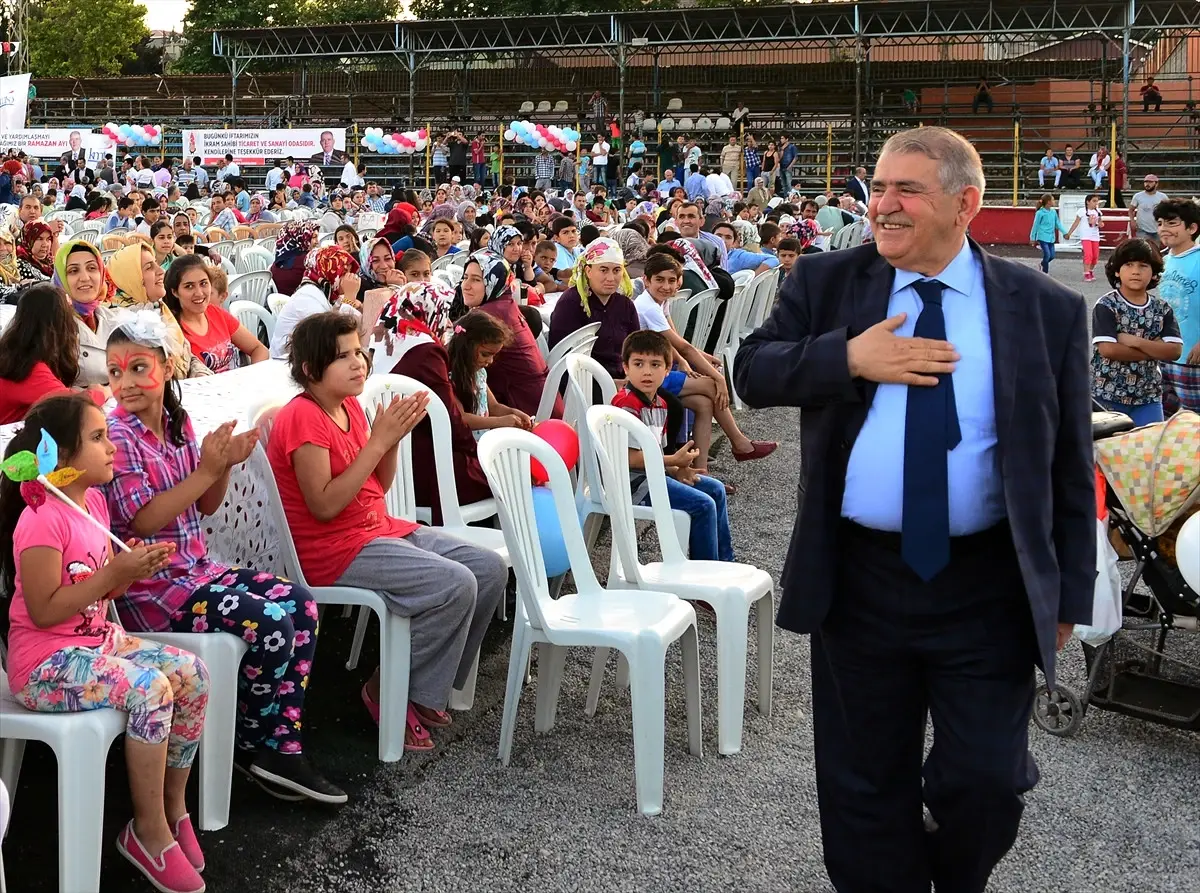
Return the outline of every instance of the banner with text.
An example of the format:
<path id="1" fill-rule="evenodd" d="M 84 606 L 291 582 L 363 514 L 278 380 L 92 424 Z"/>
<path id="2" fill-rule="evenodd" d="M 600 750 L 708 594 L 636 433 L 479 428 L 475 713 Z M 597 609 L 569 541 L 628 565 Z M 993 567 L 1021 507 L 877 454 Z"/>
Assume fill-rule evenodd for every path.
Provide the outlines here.
<path id="1" fill-rule="evenodd" d="M 0 132 L 0 151 L 15 148 L 25 151 L 30 157 L 42 159 L 56 159 L 69 151 L 76 158 L 86 149 L 85 140 L 92 135 L 90 130 L 82 129 L 6 129 Z"/>
<path id="2" fill-rule="evenodd" d="M 262 164 L 291 156 L 294 160 L 317 164 L 343 165 L 347 160 L 346 145 L 346 130 L 342 128 L 316 129 L 236 130 L 182 130 L 183 154 L 187 157 L 199 156 L 204 164 L 215 164 L 227 154 L 232 154 L 237 164 Z"/>
<path id="3" fill-rule="evenodd" d="M 9 131 L 25 129 L 30 85 L 30 74 L 0 77 L 0 137 Z"/>

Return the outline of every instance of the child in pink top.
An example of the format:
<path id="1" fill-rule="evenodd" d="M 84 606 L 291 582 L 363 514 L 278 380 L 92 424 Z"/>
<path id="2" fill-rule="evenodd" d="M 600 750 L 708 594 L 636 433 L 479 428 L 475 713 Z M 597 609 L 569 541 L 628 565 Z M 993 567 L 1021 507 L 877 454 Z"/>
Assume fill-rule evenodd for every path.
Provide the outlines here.
<path id="1" fill-rule="evenodd" d="M 130 542 L 133 550 L 113 555 L 107 535 L 81 514 L 80 508 L 107 529 L 110 523 L 105 498 L 96 487 L 111 480 L 114 449 L 107 436 L 105 416 L 86 395 L 52 396 L 34 406 L 6 454 L 35 449 L 43 429 L 58 441 L 62 462 L 82 473 L 60 489 L 78 508 L 66 505 L 37 485 L 0 480 L 0 575 L 11 593 L 8 671 L 10 690 L 27 709 L 48 712 L 71 712 L 113 707 L 128 714 L 125 748 L 135 815 L 117 839 L 118 850 L 158 888 L 173 893 L 202 892 L 203 855 L 186 809 L 184 792 L 203 726 L 208 686 L 207 669 L 194 654 L 134 637 L 106 618 L 109 600 L 167 565 L 172 546 Z"/>

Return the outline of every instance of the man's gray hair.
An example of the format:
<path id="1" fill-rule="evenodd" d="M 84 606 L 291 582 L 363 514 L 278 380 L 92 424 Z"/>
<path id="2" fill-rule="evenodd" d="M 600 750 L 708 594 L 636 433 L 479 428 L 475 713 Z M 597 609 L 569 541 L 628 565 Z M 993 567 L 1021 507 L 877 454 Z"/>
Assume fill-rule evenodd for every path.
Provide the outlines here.
<path id="1" fill-rule="evenodd" d="M 931 126 L 897 132 L 886 141 L 880 152 L 880 157 L 890 152 L 900 154 L 918 153 L 938 162 L 939 181 L 944 191 L 951 194 L 957 193 L 969 186 L 975 186 L 983 194 L 986 183 L 980 158 L 974 146 L 958 132 L 946 128 Z"/>

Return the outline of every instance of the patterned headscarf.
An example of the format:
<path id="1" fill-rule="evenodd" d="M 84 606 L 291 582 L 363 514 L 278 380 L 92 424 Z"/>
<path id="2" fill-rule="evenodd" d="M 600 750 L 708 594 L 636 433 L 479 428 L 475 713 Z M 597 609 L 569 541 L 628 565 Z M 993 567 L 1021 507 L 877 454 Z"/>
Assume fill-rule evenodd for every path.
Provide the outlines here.
<path id="1" fill-rule="evenodd" d="M 515 239 L 521 239 L 523 238 L 520 232 L 516 227 L 509 225 L 505 225 L 497 228 L 489 240 L 488 250 L 499 257 L 503 258 L 504 248 Z"/>
<path id="2" fill-rule="evenodd" d="M 390 243 L 387 238 L 377 236 L 366 240 L 360 247 L 359 258 L 360 267 L 364 274 L 374 278 L 371 262 L 371 256 L 375 247 L 380 244 L 385 245 L 389 253 L 393 253 Z"/>
<path id="3" fill-rule="evenodd" d="M 292 221 L 284 224 L 278 234 L 276 244 L 275 265 L 284 268 L 289 268 L 297 258 L 304 258 L 316 243 L 319 232 L 319 223 L 305 221 Z"/>
<path id="4" fill-rule="evenodd" d="M 45 261 L 39 261 L 33 257 L 32 250 L 34 243 L 42 236 L 48 233 L 53 237 L 53 231 L 49 225 L 39 220 L 30 222 L 23 227 L 21 233 L 21 241 L 17 249 L 17 254 L 20 259 L 25 261 L 46 276 L 52 276 L 55 268 L 54 261 L 55 256 L 52 250 Z"/>
<path id="5" fill-rule="evenodd" d="M 723 199 L 717 197 L 709 199 L 705 205 L 704 210 L 705 216 L 715 216 L 719 217 L 723 215 L 725 208 Z"/>
<path id="6" fill-rule="evenodd" d="M 621 249 L 627 264 L 638 263 L 644 261 L 649 247 L 646 239 L 637 230 L 630 228 L 622 228 L 615 233 L 613 237 Z"/>
<path id="7" fill-rule="evenodd" d="M 0 241 L 7 242 L 12 253 L 7 261 L 0 261 L 0 284 L 10 285 L 18 283 L 21 279 L 16 252 L 15 238 L 6 227 L 0 227 Z"/>
<path id="8" fill-rule="evenodd" d="M 657 205 L 651 201 L 643 201 L 634 208 L 634 217 L 647 217 L 650 221 L 654 221 L 659 209 Z"/>
<path id="9" fill-rule="evenodd" d="M 419 232 L 423 235 L 428 235 L 432 230 L 434 223 L 439 220 L 454 220 L 457 206 L 449 203 L 442 203 L 433 207 L 428 216 L 421 225 Z"/>
<path id="10" fill-rule="evenodd" d="M 512 296 L 515 283 L 515 274 L 508 262 L 500 255 L 493 252 L 491 246 L 494 242 L 495 236 L 487 249 L 476 253 L 473 258 L 480 263 L 485 284 L 483 303 L 487 303 L 505 296 Z"/>
<path id="11" fill-rule="evenodd" d="M 454 295 L 450 288 L 440 282 L 414 282 L 392 288 L 393 294 L 384 305 L 367 345 L 379 372 L 389 372 L 410 349 L 423 344 L 444 344 L 451 327 L 450 310 Z M 384 355 L 392 361 L 387 364 L 379 363 Z"/>
<path id="12" fill-rule="evenodd" d="M 785 217 L 780 220 L 782 230 L 786 237 L 796 238 L 800 242 L 802 250 L 809 247 L 816 241 L 820 234 L 819 226 L 816 221 L 802 218 L 798 220 L 789 217 Z M 785 224 L 785 219 L 791 222 Z"/>
<path id="13" fill-rule="evenodd" d="M 599 238 L 590 243 L 577 260 L 571 279 L 571 285 L 579 292 L 581 305 L 586 317 L 591 317 L 589 302 L 590 293 L 586 270 L 588 266 L 604 263 L 622 265 L 622 279 L 617 291 L 627 296 L 633 295 L 633 284 L 625 268 L 625 259 L 621 247 L 616 241 L 605 238 Z"/>
<path id="14" fill-rule="evenodd" d="M 703 281 L 706 288 L 717 288 L 718 284 L 707 267 L 696 248 L 685 238 L 679 238 L 670 242 L 671 246 L 680 252 L 684 259 L 684 267 L 698 275 Z"/>
<path id="15" fill-rule="evenodd" d="M 348 273 L 357 273 L 360 268 L 358 260 L 345 250 L 335 245 L 326 245 L 311 250 L 305 258 L 303 278 L 320 286 L 329 294 L 341 276 Z"/>

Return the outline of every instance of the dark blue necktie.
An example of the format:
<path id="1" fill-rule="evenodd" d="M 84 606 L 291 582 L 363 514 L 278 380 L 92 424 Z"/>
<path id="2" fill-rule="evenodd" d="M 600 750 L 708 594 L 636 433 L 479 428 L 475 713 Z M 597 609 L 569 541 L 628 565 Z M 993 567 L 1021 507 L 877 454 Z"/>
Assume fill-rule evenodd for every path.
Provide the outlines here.
<path id="1" fill-rule="evenodd" d="M 924 580 L 929 581 L 947 566 L 950 555 L 948 477 L 948 452 L 957 446 L 961 438 L 951 375 L 942 373 L 936 386 L 909 385 L 908 389 L 905 431 L 901 552 L 903 559 Z M 925 304 L 916 322 L 914 337 L 938 340 L 947 340 L 942 303 L 943 284 L 937 280 L 918 280 L 912 285 Z"/>

